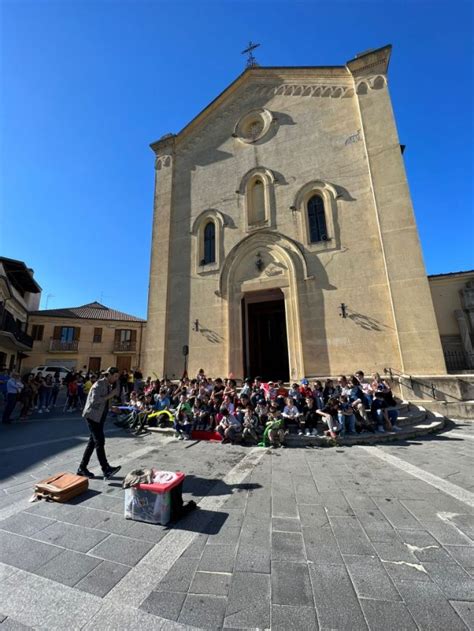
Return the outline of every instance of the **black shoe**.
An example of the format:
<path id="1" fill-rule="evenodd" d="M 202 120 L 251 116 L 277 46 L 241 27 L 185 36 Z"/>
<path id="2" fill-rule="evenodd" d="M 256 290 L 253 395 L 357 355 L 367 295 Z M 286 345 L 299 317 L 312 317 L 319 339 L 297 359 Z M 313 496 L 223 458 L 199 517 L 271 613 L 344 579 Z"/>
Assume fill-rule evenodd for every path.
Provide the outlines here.
<path id="1" fill-rule="evenodd" d="M 103 479 L 106 480 L 111 478 L 115 476 L 115 474 L 121 469 L 121 465 L 116 467 L 110 467 L 105 471 L 103 473 Z"/>
<path id="2" fill-rule="evenodd" d="M 90 471 L 86 468 L 84 468 L 80 467 L 77 471 L 77 475 L 93 479 L 95 478 L 95 475 Z"/>

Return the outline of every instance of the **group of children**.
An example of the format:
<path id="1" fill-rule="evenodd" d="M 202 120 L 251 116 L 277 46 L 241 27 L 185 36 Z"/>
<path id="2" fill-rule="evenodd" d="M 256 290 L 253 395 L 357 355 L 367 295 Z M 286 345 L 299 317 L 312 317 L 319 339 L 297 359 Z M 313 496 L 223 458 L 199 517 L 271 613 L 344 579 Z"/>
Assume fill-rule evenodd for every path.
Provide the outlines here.
<path id="1" fill-rule="evenodd" d="M 241 442 L 258 443 L 275 447 L 283 446 L 287 432 L 296 432 L 300 435 L 335 437 L 365 432 L 398 431 L 396 403 L 392 395 L 390 384 L 376 372 L 368 381 L 361 370 L 350 377 L 340 376 L 335 383 L 331 378 L 323 382 L 316 380 L 310 384 L 306 378 L 287 389 L 282 381 L 265 383 L 258 377 L 244 380 L 242 387 L 238 388 L 235 379 L 209 379 L 201 368 L 195 379 L 183 379 L 176 385 L 167 379 L 154 381 L 148 378 L 140 391 L 133 390 L 129 395 L 129 400 L 112 408 L 113 412 L 121 417 L 115 422 L 138 434 L 144 432 L 148 425 L 172 426 L 180 440 L 190 439 L 193 431 L 219 432 L 223 442 Z"/>

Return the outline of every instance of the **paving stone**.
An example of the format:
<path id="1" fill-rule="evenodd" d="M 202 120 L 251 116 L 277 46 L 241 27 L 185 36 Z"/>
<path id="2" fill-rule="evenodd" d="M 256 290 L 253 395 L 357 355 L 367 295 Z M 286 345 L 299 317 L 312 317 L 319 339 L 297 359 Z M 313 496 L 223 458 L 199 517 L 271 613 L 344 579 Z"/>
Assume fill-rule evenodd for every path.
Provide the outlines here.
<path id="1" fill-rule="evenodd" d="M 223 597 L 204 595 L 194 595 L 190 594 L 186 598 L 181 610 L 178 620 L 179 623 L 188 624 L 203 629 L 221 629 L 223 624 L 224 617 L 227 604 L 227 599 Z"/>
<path id="2" fill-rule="evenodd" d="M 374 554 L 374 549 L 371 543 L 356 517 L 349 517 L 330 516 L 329 520 L 339 547 L 342 554 L 350 554 L 369 555 Z"/>
<path id="3" fill-rule="evenodd" d="M 295 518 L 285 518 L 274 517 L 272 520 L 272 531 L 289 532 L 301 532 L 301 523 L 299 519 Z"/>
<path id="4" fill-rule="evenodd" d="M 87 552 L 109 536 L 106 532 L 65 523 L 56 522 L 35 534 L 35 539 L 48 543 L 50 543 L 72 550 L 80 552 Z"/>
<path id="5" fill-rule="evenodd" d="M 266 574 L 235 572 L 232 578 L 225 617 L 225 627 L 240 628 L 270 628 L 270 576 Z"/>
<path id="6" fill-rule="evenodd" d="M 17 534 L 22 535 L 30 536 L 54 523 L 52 520 L 42 516 L 24 512 L 12 516 L 0 522 L 0 529 Z"/>
<path id="7" fill-rule="evenodd" d="M 420 529 L 420 523 L 398 500 L 392 499 L 391 500 L 383 498 L 373 498 L 378 507 L 392 525 L 394 528 L 401 529 L 405 528 L 414 529 Z"/>
<path id="8" fill-rule="evenodd" d="M 186 597 L 186 593 L 174 592 L 159 592 L 153 591 L 139 607 L 146 612 L 170 620 L 177 621 L 183 604 Z"/>
<path id="9" fill-rule="evenodd" d="M 193 578 L 194 573 L 198 566 L 199 560 L 195 559 L 180 557 L 174 564 L 160 582 L 155 587 L 155 591 L 187 592 Z"/>
<path id="10" fill-rule="evenodd" d="M 7 564 L 23 570 L 34 571 L 61 553 L 62 549 L 58 547 L 32 540 L 22 536 L 12 534 L 4 531 L 0 531 L 0 561 Z"/>
<path id="11" fill-rule="evenodd" d="M 101 607 L 101 601 L 96 597 L 23 570 L 17 572 L 1 582 L 1 606 L 4 613 L 21 623 L 39 629 L 80 629 L 87 624 Z"/>
<path id="12" fill-rule="evenodd" d="M 296 501 L 294 496 L 288 496 L 278 495 L 272 494 L 272 517 L 285 517 L 294 518 L 298 517 L 298 511 Z"/>
<path id="13" fill-rule="evenodd" d="M 448 522 L 442 521 L 439 517 L 436 521 L 427 520 L 422 522 L 422 526 L 439 542 L 443 545 L 472 545 L 473 541 L 465 534 L 457 529 L 455 526 Z"/>
<path id="14" fill-rule="evenodd" d="M 200 559 L 205 547 L 208 540 L 208 536 L 203 534 L 198 534 L 191 543 L 182 554 L 181 558 L 187 557 L 188 558 L 196 558 Z"/>
<path id="15" fill-rule="evenodd" d="M 11 617 L 6 617 L 2 622 L 2 628 L 1 626 L 2 631 L 25 631 L 33 628 L 23 624 L 17 621 Z"/>
<path id="16" fill-rule="evenodd" d="M 399 538 L 402 542 L 414 555 L 418 559 L 423 563 L 431 561 L 436 562 L 443 562 L 450 563 L 452 560 L 448 553 L 442 548 L 438 541 L 431 536 L 426 530 L 410 530 L 406 529 L 397 531 Z"/>
<path id="17" fill-rule="evenodd" d="M 397 581 L 396 586 L 400 593 L 406 605 L 418 626 L 422 629 L 449 629 L 449 631 L 465 631 L 466 627 L 454 610 L 448 602 L 439 587 L 430 581 L 426 582 L 407 580 L 409 581 Z"/>
<path id="18" fill-rule="evenodd" d="M 344 490 L 344 495 L 347 501 L 356 515 L 360 513 L 365 513 L 371 511 L 378 510 L 377 506 L 373 500 L 366 494 L 352 493 Z"/>
<path id="19" fill-rule="evenodd" d="M 64 550 L 61 553 L 39 568 L 35 570 L 36 574 L 63 584 L 65 585 L 74 586 L 99 564 L 101 561 L 80 553 Z"/>
<path id="20" fill-rule="evenodd" d="M 468 629 L 474 629 L 474 602 L 460 601 L 450 601 L 451 606 L 452 606 L 464 622 Z"/>
<path id="21" fill-rule="evenodd" d="M 272 560 L 298 562 L 306 562 L 306 557 L 302 534 L 298 532 L 291 533 L 285 532 L 273 532 L 272 537 Z"/>
<path id="22" fill-rule="evenodd" d="M 390 576 L 392 580 L 401 580 L 426 581 L 430 581 L 429 576 L 424 567 L 424 564 L 417 560 L 409 562 L 401 561 L 383 561 L 383 565 Z"/>
<path id="23" fill-rule="evenodd" d="M 225 531 L 218 532 L 208 536 L 207 545 L 218 545 L 227 544 L 231 541 L 238 541 L 241 534 L 241 527 L 232 527 Z M 268 524 L 268 520 L 261 523 Z"/>
<path id="24" fill-rule="evenodd" d="M 336 565 L 310 564 L 309 569 L 313 593 L 320 627 L 324 629 L 353 630 L 368 629 L 349 576 L 345 567 Z"/>
<path id="25" fill-rule="evenodd" d="M 445 548 L 451 556 L 453 558 L 465 569 L 470 570 L 474 569 L 474 546 L 445 546 Z"/>
<path id="26" fill-rule="evenodd" d="M 98 493 L 96 494 L 91 494 L 88 496 L 79 496 L 71 501 L 72 504 L 87 507 L 123 514 L 124 508 L 123 500 L 119 498 L 108 496 L 102 493 Z"/>
<path id="27" fill-rule="evenodd" d="M 324 525 L 329 523 L 327 514 L 323 506 L 317 505 L 299 505 L 298 507 L 300 520 L 303 527 L 316 528 Z"/>
<path id="28" fill-rule="evenodd" d="M 132 521 L 130 525 L 131 527 L 126 536 L 151 543 L 157 543 L 168 533 L 168 529 L 158 524 L 152 524 L 136 521 Z"/>
<path id="29" fill-rule="evenodd" d="M 354 513 L 352 508 L 347 501 L 344 495 L 341 491 L 334 491 L 332 492 L 324 492 L 320 494 L 320 500 L 326 511 L 329 516 L 340 516 L 353 515 Z"/>
<path id="30" fill-rule="evenodd" d="M 292 605 L 313 606 L 313 599 L 308 569 L 307 564 L 294 563 L 287 561 L 274 561 L 272 564 L 271 581 L 272 585 L 272 603 L 285 605 Z"/>
<path id="31" fill-rule="evenodd" d="M 199 564 L 199 570 L 213 572 L 232 572 L 234 567 L 237 550 L 236 544 L 232 545 L 208 545 L 204 547 Z"/>
<path id="32" fill-rule="evenodd" d="M 405 604 L 401 602 L 388 601 L 382 600 L 371 600 L 360 598 L 360 604 L 366 619 L 370 631 L 379 631 L 382 629 L 395 629 L 398 631 L 417 631 L 418 628 L 413 619 Z"/>
<path id="33" fill-rule="evenodd" d="M 190 593 L 199 594 L 205 594 L 223 596 L 227 596 L 229 589 L 232 575 L 229 573 L 224 573 L 220 572 L 218 573 L 197 571 L 194 575 L 189 591 Z"/>
<path id="34" fill-rule="evenodd" d="M 368 598 L 389 601 L 399 601 L 400 597 L 380 560 L 374 556 L 357 556 L 343 555 L 344 560 L 358 596 L 360 598 Z"/>
<path id="35" fill-rule="evenodd" d="M 411 550 L 400 540 L 395 540 L 388 542 L 373 542 L 373 545 L 378 555 L 382 561 L 404 561 L 410 563 L 419 563 L 419 561 Z"/>
<path id="36" fill-rule="evenodd" d="M 269 545 L 263 547 L 256 544 L 243 544 L 239 545 L 234 567 L 236 571 L 247 572 L 269 573 L 271 566 L 271 550 Z"/>
<path id="37" fill-rule="evenodd" d="M 144 610 L 118 604 L 114 602 L 105 602 L 100 610 L 88 624 L 82 628 L 82 631 L 128 631 L 132 630 L 147 631 L 159 631 L 164 628 L 167 631 L 172 631 L 174 627 L 172 622 L 165 622 L 166 626 L 163 625 L 163 620 L 154 615 L 149 614 Z M 84 595 L 83 591 L 77 593 Z"/>
<path id="38" fill-rule="evenodd" d="M 465 600 L 474 599 L 474 580 L 459 565 L 454 563 L 424 562 L 423 564 L 430 577 L 442 590 L 448 599 L 453 599 Z"/>
<path id="39" fill-rule="evenodd" d="M 304 629 L 313 631 L 317 631 L 319 628 L 316 618 L 314 607 L 309 607 L 282 605 L 271 604 L 271 627 L 272 631 L 300 631 Z"/>
<path id="40" fill-rule="evenodd" d="M 103 598 L 129 571 L 129 567 L 124 565 L 107 561 L 101 561 L 94 569 L 75 585 L 75 588 L 95 595 Z"/>
<path id="41" fill-rule="evenodd" d="M 329 523 L 317 528 L 303 528 L 302 532 L 307 559 L 314 563 L 337 564 L 343 565 L 344 563 L 335 538 Z"/>
<path id="42" fill-rule="evenodd" d="M 369 511 L 358 511 L 356 515 L 363 529 L 370 540 L 374 542 L 390 542 L 398 539 L 398 535 L 396 531 L 379 510 L 376 508 Z"/>
<path id="43" fill-rule="evenodd" d="M 103 559 L 120 563 L 131 566 L 135 565 L 150 551 L 153 546 L 152 544 L 116 535 L 110 535 L 95 547 L 89 551 L 89 554 Z"/>

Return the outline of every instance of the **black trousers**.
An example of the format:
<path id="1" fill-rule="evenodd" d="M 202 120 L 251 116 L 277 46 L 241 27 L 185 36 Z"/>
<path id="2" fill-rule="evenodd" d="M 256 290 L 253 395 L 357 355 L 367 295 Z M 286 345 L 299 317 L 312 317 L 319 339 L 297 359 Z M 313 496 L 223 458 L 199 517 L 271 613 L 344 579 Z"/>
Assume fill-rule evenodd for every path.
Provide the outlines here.
<path id="1" fill-rule="evenodd" d="M 10 423 L 10 417 L 13 412 L 17 402 L 17 393 L 8 393 L 6 402 L 3 414 L 2 421 L 4 423 Z"/>
<path id="2" fill-rule="evenodd" d="M 105 452 L 105 438 L 104 431 L 105 417 L 100 422 L 96 422 L 86 419 L 90 433 L 89 441 L 88 442 L 81 461 L 80 468 L 87 468 L 91 457 L 95 449 L 101 468 L 105 472 L 109 467 L 109 466 Z"/>

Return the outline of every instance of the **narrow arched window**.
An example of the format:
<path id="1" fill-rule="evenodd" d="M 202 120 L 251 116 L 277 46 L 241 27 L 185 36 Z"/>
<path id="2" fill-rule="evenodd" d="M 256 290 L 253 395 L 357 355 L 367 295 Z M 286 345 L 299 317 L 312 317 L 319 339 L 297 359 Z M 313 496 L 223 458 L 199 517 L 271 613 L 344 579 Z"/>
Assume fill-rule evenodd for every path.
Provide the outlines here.
<path id="1" fill-rule="evenodd" d="M 324 203 L 322 197 L 318 195 L 314 195 L 309 200 L 307 206 L 308 217 L 309 237 L 310 242 L 313 243 L 327 240 L 327 231 L 325 214 Z"/>
<path id="2" fill-rule="evenodd" d="M 265 196 L 264 185 L 261 179 L 256 179 L 251 185 L 251 198 L 250 203 L 249 224 L 257 224 L 264 221 L 266 217 L 265 206 Z"/>
<path id="3" fill-rule="evenodd" d="M 204 264 L 214 263 L 216 259 L 215 252 L 215 226 L 214 222 L 210 221 L 205 227 L 204 232 L 204 256 L 203 260 Z"/>

